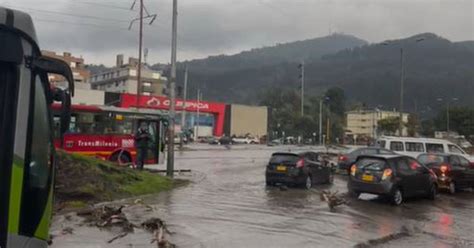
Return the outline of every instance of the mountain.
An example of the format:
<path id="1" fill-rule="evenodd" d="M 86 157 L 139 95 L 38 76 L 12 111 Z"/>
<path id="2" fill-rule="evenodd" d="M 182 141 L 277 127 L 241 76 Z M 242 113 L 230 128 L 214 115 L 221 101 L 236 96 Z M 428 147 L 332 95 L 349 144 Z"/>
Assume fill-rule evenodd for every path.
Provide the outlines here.
<path id="1" fill-rule="evenodd" d="M 230 56 L 211 57 L 207 59 L 188 61 L 179 64 L 178 85 L 183 80 L 182 70 L 184 65 L 189 66 L 189 91 L 192 98 L 198 85 L 203 90 L 205 99 L 236 103 L 258 104 L 261 92 L 278 87 L 298 90 L 299 86 L 298 66 L 300 59 L 305 59 L 305 71 L 306 93 L 309 97 L 321 95 L 324 90 L 330 87 L 338 86 L 345 90 L 349 102 L 366 104 L 373 107 L 378 106 L 387 109 L 398 108 L 400 85 L 400 48 L 404 47 L 405 73 L 405 110 L 430 113 L 445 106 L 436 99 L 458 97 L 458 104 L 474 106 L 474 53 L 471 41 L 455 43 L 431 33 L 425 33 L 403 39 L 386 41 L 390 45 L 368 44 L 354 37 L 341 35 L 337 35 L 253 50 Z M 328 49 L 328 44 L 321 41 L 338 44 L 326 52 L 317 45 L 309 46 L 313 42 Z M 344 45 L 348 45 L 338 51 L 333 50 Z"/>
<path id="2" fill-rule="evenodd" d="M 181 62 L 180 66 L 188 66 L 191 70 L 209 73 L 214 73 L 231 72 L 237 70 L 241 70 L 290 62 L 298 63 L 303 60 L 308 61 L 316 60 L 326 54 L 336 52 L 343 49 L 350 48 L 367 44 L 367 42 L 351 35 L 339 34 L 335 34 L 324 37 L 287 43 L 278 44 L 274 46 L 253 49 L 233 55 L 226 55 L 212 56 L 205 59 L 200 59 Z"/>
<path id="3" fill-rule="evenodd" d="M 460 46 L 464 47 L 474 52 L 474 41 L 463 41 L 461 42 L 457 42 L 456 44 Z"/>

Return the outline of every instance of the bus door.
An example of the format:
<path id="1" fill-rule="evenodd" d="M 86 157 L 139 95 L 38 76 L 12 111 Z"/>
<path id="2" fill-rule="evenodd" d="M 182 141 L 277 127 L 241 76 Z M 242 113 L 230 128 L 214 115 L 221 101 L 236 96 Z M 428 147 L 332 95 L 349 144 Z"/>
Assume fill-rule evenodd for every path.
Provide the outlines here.
<path id="1" fill-rule="evenodd" d="M 148 141 L 148 147 L 147 158 L 145 162 L 148 164 L 158 164 L 162 163 L 162 159 L 161 159 L 163 152 L 162 131 L 161 122 L 158 120 L 139 120 L 138 123 L 143 123 L 144 121 L 147 125 L 149 134 L 150 134 L 151 138 L 152 139 Z"/>

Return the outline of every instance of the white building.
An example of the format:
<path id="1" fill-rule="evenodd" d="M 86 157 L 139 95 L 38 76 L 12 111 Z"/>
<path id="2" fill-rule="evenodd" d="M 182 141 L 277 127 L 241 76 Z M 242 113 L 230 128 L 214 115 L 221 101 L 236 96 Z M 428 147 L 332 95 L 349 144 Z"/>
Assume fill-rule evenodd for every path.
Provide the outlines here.
<path id="1" fill-rule="evenodd" d="M 346 135 L 351 136 L 355 139 L 363 136 L 367 137 L 376 138 L 380 134 L 380 130 L 378 128 L 378 121 L 386 118 L 393 117 L 399 117 L 401 112 L 393 111 L 388 111 L 380 110 L 374 109 L 376 110 L 357 110 L 346 112 Z M 403 117 L 402 119 L 405 124 L 408 122 L 409 113 L 403 113 Z M 407 136 L 407 129 L 404 125 L 402 132 L 403 136 Z"/>
<path id="2" fill-rule="evenodd" d="M 96 74 L 91 75 L 90 80 L 89 79 L 93 89 L 109 92 L 126 93 L 137 94 L 137 74 L 138 60 L 134 58 L 129 58 L 129 64 L 123 64 L 123 55 L 117 55 L 117 60 L 116 67 L 110 69 Z M 142 84 L 141 95 L 162 95 L 163 89 L 167 78 L 162 77 L 160 71 L 156 71 L 151 69 L 145 65 L 143 65 L 141 71 L 141 80 Z"/>

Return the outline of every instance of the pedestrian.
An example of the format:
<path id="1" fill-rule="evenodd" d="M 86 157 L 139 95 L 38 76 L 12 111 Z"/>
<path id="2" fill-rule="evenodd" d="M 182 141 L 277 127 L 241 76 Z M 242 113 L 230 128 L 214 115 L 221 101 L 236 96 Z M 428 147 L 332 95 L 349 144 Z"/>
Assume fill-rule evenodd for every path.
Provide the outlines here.
<path id="1" fill-rule="evenodd" d="M 137 131 L 135 135 L 135 145 L 137 153 L 136 162 L 137 169 L 142 170 L 144 166 L 145 161 L 147 157 L 148 143 L 151 138 L 150 134 L 149 134 L 146 122 L 141 122 Z"/>

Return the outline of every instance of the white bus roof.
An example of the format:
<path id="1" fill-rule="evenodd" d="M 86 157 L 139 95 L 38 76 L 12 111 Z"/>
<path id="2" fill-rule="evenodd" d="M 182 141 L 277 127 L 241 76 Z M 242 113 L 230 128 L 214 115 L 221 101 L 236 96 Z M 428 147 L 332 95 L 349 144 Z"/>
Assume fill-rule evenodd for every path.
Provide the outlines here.
<path id="1" fill-rule="evenodd" d="M 426 142 L 441 143 L 439 142 L 448 143 L 453 143 L 449 141 L 444 139 L 431 138 L 415 137 L 406 137 L 388 136 L 382 136 L 377 139 L 379 140 L 390 140 L 403 141 L 422 142 Z"/>

